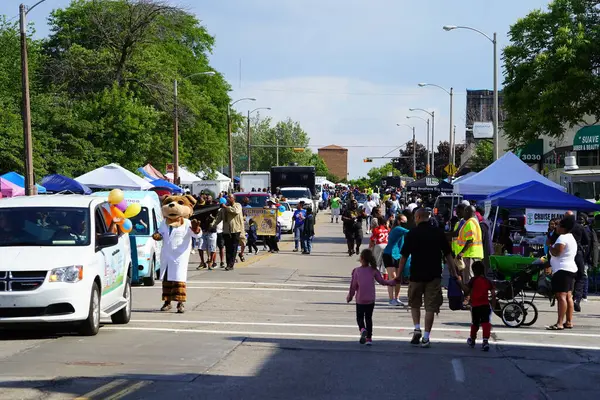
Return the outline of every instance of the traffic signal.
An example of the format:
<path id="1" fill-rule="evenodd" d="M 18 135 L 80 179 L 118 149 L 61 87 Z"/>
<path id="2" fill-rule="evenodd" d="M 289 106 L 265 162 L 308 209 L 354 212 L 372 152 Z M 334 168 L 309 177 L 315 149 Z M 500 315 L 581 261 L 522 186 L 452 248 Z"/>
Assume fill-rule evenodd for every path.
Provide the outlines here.
<path id="1" fill-rule="evenodd" d="M 426 175 L 430 175 L 430 166 L 428 163 L 426 166 Z"/>
<path id="2" fill-rule="evenodd" d="M 362 160 L 364 161 L 362 162 L 369 163 L 370 163 L 374 161 L 370 158 L 366 158 Z"/>
<path id="3" fill-rule="evenodd" d="M 292 151 L 296 153 L 301 153 L 305 152 L 305 148 L 293 148 Z"/>

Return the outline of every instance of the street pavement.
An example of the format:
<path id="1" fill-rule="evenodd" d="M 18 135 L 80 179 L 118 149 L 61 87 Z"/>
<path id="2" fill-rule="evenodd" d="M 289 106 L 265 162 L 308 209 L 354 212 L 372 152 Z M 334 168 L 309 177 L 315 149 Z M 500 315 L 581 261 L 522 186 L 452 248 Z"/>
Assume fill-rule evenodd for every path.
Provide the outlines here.
<path id="1" fill-rule="evenodd" d="M 187 311 L 183 315 L 159 312 L 161 287 L 134 287 L 134 307 L 132 321 L 127 326 L 116 326 L 106 323 L 96 337 L 84 337 L 45 331 L 5 332 L 0 338 L 0 399 L 360 399 L 370 398 L 443 399 L 598 399 L 600 394 L 600 302 L 593 297 L 575 317 L 575 329 L 561 332 L 545 331 L 544 326 L 555 322 L 555 311 L 546 299 L 535 300 L 540 310 L 539 320 L 532 327 L 508 328 L 494 315 L 493 344 L 489 354 L 466 346 L 471 315 L 464 311 L 451 311 L 444 305 L 431 335 L 432 347 L 426 350 L 409 345 L 412 323 L 408 309 L 388 306 L 386 287 L 379 287 L 374 319 L 374 346 L 368 347 L 359 344 L 354 305 L 345 302 L 351 271 L 358 263 L 357 258 L 347 256 L 340 225 L 330 224 L 326 212 L 318 215 L 313 255 L 293 254 L 290 234 L 285 236 L 281 254 L 261 253 L 236 266 L 234 271 L 196 271 L 199 256 L 193 256 L 190 266 Z M 403 286 L 401 296 L 405 299 L 407 290 Z"/>

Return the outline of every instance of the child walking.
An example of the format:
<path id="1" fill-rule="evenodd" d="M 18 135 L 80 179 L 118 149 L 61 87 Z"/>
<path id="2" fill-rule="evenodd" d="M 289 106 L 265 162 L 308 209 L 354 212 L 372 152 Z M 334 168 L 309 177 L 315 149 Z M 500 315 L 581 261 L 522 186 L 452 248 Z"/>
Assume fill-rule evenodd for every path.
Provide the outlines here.
<path id="1" fill-rule="evenodd" d="M 257 230 L 257 225 L 255 221 L 251 218 L 249 220 L 248 238 L 247 241 L 247 246 L 251 253 L 254 249 L 255 254 L 258 254 L 258 248 L 256 244 L 258 239 Z"/>
<path id="2" fill-rule="evenodd" d="M 371 250 L 365 249 L 360 254 L 360 262 L 361 266 L 354 269 L 352 273 L 352 278 L 348 295 L 346 299 L 348 303 L 352 300 L 356 293 L 356 313 L 357 321 L 360 332 L 360 344 L 372 345 L 372 332 L 373 328 L 372 317 L 376 298 L 375 285 L 375 281 L 382 285 L 395 286 L 396 282 L 393 280 L 384 280 L 381 275 L 377 267 L 377 262 Z"/>
<path id="3" fill-rule="evenodd" d="M 490 318 L 493 307 L 496 301 L 494 288 L 492 282 L 484 276 L 485 270 L 485 265 L 480 261 L 472 263 L 472 269 L 474 276 L 466 285 L 462 285 L 465 292 L 471 296 L 471 309 L 472 323 L 469 337 L 467 343 L 471 348 L 475 347 L 477 335 L 480 325 L 483 330 L 483 336 L 482 351 L 489 351 L 489 338 L 491 334 L 491 327 Z M 487 294 L 491 292 L 491 305 Z"/>

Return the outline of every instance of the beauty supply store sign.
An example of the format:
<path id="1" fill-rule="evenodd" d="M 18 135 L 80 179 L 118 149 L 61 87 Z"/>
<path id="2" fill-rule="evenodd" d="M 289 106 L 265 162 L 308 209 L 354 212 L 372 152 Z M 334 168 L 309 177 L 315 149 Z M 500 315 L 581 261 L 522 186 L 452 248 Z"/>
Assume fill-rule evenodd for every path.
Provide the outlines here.
<path id="1" fill-rule="evenodd" d="M 562 218 L 568 210 L 544 209 L 537 209 L 527 208 L 526 213 L 525 229 L 529 232 L 538 232 L 540 233 L 547 232 L 548 228 L 549 221 L 555 218 Z"/>

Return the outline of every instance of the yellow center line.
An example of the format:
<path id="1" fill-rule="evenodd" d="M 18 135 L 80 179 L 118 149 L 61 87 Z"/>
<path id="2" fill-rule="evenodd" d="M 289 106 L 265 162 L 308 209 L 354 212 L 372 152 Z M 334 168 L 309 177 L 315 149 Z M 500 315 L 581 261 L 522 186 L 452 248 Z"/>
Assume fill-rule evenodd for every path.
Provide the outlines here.
<path id="1" fill-rule="evenodd" d="M 130 394 L 135 392 L 140 389 L 152 383 L 151 381 L 140 381 L 116 393 L 109 397 L 105 398 L 105 400 L 117 400 L 121 399 Z"/>
<path id="2" fill-rule="evenodd" d="M 88 400 L 92 399 L 97 396 L 101 395 L 117 387 L 127 383 L 128 381 L 124 379 L 117 379 L 106 384 L 88 393 L 87 393 L 80 397 L 78 397 L 74 400 Z"/>

